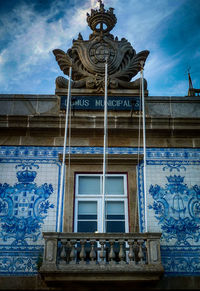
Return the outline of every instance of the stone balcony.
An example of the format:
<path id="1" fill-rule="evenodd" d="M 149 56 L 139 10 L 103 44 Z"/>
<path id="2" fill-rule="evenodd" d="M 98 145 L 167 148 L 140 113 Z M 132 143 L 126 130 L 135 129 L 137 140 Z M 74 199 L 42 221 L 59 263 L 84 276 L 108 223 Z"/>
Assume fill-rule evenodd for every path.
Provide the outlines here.
<path id="1" fill-rule="evenodd" d="M 160 248 L 160 233 L 72 233 L 62 233 L 48 232 L 43 234 L 45 240 L 44 257 L 40 272 L 47 285 L 52 286 L 58 286 L 58 284 L 66 285 L 72 282 L 102 282 L 109 281 L 116 282 L 147 281 L 158 281 L 164 270 L 161 263 Z"/>

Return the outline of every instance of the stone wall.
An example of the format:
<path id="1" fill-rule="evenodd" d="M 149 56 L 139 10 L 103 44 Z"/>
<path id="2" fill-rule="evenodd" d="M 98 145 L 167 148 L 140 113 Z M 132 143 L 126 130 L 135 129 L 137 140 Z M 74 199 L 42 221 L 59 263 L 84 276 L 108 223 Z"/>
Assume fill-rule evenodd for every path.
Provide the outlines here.
<path id="1" fill-rule="evenodd" d="M 60 111 L 60 97 L 52 95 L 0 95 L 0 145 L 29 146 L 62 146 L 65 123 L 65 116 L 64 112 Z M 147 147 L 189 147 L 194 148 L 200 145 L 200 97 L 146 97 L 146 143 Z M 79 110 L 72 112 L 71 123 L 71 146 L 93 146 L 97 147 L 103 145 L 103 125 L 104 123 L 102 111 L 84 111 Z M 141 113 L 128 111 L 108 111 L 108 146 L 138 147 L 139 125 L 141 121 Z"/>
<path id="2" fill-rule="evenodd" d="M 36 282 L 35 277 L 39 268 L 43 251 L 42 231 L 57 231 L 58 199 L 60 180 L 60 163 L 59 156 L 62 152 L 65 120 L 65 114 L 60 109 L 60 97 L 52 95 L 0 95 L 0 101 L 0 212 L 0 263 L 1 289 L 5 289 L 15 288 L 10 282 L 10 276 L 17 276 L 20 289 L 22 278 L 29 277 L 31 282 Z M 200 181 L 199 177 L 200 165 L 200 97 L 146 97 L 146 132 L 147 154 L 147 216 L 148 232 L 162 232 L 161 246 L 162 262 L 165 269 L 165 276 L 160 282 L 161 288 L 173 286 L 192 287 L 197 288 L 197 279 L 200 274 L 200 245 L 199 241 L 200 221 Z M 74 111 L 72 115 L 71 122 L 71 154 L 84 156 L 91 155 L 103 155 L 103 112 Z M 141 112 L 108 111 L 108 136 L 109 154 L 119 156 L 123 160 L 124 156 L 142 154 L 142 149 L 138 150 L 139 123 L 141 119 Z M 116 172 L 125 170 L 129 176 L 130 190 L 129 194 L 131 207 L 129 224 L 132 231 L 144 230 L 143 165 L 140 161 L 137 172 L 137 184 L 130 173 L 136 173 L 136 165 L 126 159 L 126 165 L 112 164 L 109 170 Z M 64 231 L 72 231 L 73 215 L 73 187 L 71 187 L 70 220 L 67 211 L 67 199 L 63 211 L 65 223 Z M 76 160 L 76 165 L 71 168 L 72 174 L 79 167 Z M 138 206 L 135 197 L 138 187 Z M 101 171 L 98 165 L 90 167 Z M 179 276 L 184 276 L 184 280 L 179 280 Z M 169 281 L 171 276 L 177 278 Z M 30 285 L 27 280 L 24 286 Z M 84 169 L 83 162 L 80 169 Z M 91 170 L 88 164 L 87 171 Z M 185 285 L 180 283 L 188 281 Z M 137 212 L 139 208 L 139 217 Z"/>

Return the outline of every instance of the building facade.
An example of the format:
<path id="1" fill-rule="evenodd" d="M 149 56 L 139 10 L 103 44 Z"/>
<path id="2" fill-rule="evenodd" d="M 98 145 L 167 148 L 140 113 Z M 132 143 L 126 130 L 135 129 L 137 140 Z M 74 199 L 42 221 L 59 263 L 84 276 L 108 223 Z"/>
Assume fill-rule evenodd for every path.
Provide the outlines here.
<path id="1" fill-rule="evenodd" d="M 0 193 L 0 289 L 30 289 L 47 290 L 51 288 L 90 290 L 101 286 L 118 289 L 122 287 L 148 289 L 199 289 L 200 261 L 200 148 L 200 96 L 161 97 L 148 96 L 147 83 L 144 83 L 146 122 L 146 182 L 147 196 L 144 195 L 144 168 L 142 138 L 142 114 L 140 90 L 140 79 L 131 82 L 132 77 L 139 72 L 147 57 L 149 52 L 144 51 L 137 54 L 130 44 L 124 38 L 120 41 L 109 33 L 117 21 L 112 8 L 106 11 L 100 0 L 100 8 L 88 14 L 87 21 L 93 32 L 89 41 L 83 41 L 81 34 L 67 53 L 57 49 L 53 52 L 61 69 L 66 74 L 72 65 L 72 96 L 68 127 L 68 136 L 65 160 L 65 182 L 63 192 L 60 194 L 63 150 L 63 138 L 65 130 L 65 111 L 68 81 L 62 77 L 56 78 L 56 95 L 1 95 L 0 102 L 1 125 L 0 142 L 0 166 L 1 170 Z M 108 120 L 106 158 L 106 197 L 102 197 L 104 122 L 104 70 L 106 58 L 108 63 Z M 106 213 L 104 222 L 101 213 Z"/>

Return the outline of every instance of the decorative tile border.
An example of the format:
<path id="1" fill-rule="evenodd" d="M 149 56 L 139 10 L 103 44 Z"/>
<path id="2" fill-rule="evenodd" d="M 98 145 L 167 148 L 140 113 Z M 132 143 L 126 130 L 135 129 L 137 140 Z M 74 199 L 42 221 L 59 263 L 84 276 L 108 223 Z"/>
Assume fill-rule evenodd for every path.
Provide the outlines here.
<path id="1" fill-rule="evenodd" d="M 32 158 L 38 158 L 38 159 L 42 158 L 51 159 L 51 158 L 56 159 L 59 153 L 62 153 L 63 149 L 62 147 L 38 147 L 18 146 L 20 147 L 14 146 L 0 146 L 0 158 L 27 158 L 31 159 Z M 165 159 L 188 160 L 195 160 L 200 159 L 200 152 L 198 148 L 193 149 L 181 148 L 183 149 L 173 148 L 147 148 L 147 160 Z M 103 154 L 103 147 L 71 147 L 70 152 L 73 154 Z M 138 150 L 137 148 L 121 147 L 111 147 L 107 149 L 109 154 L 138 154 L 138 153 L 142 154 L 142 149 Z M 68 146 L 66 149 L 66 153 L 69 153 Z"/>
<path id="2" fill-rule="evenodd" d="M 43 247 L 42 245 L 36 246 L 32 246 L 30 245 L 25 247 L 21 246 L 22 247 L 18 246 L 17 247 L 8 245 L 3 245 L 5 246 L 0 246 L 0 276 L 28 276 L 32 275 L 37 274 L 39 266 L 40 266 L 43 253 Z"/>
<path id="3" fill-rule="evenodd" d="M 161 246 L 161 256 L 165 271 L 165 276 L 199 276 L 200 274 L 200 247 L 173 247 Z"/>

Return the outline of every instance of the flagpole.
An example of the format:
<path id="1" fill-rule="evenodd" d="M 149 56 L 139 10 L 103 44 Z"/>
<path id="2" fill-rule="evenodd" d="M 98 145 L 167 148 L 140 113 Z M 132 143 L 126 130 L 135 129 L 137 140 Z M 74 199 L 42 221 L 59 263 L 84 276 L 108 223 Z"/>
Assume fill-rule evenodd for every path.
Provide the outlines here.
<path id="1" fill-rule="evenodd" d="M 71 95 L 71 80 L 72 72 L 72 68 L 70 65 L 69 70 L 69 74 L 68 89 L 67 102 L 66 107 L 65 126 L 64 138 L 63 153 L 61 171 L 61 175 L 60 186 L 59 197 L 58 216 L 58 231 L 62 231 L 62 216 L 61 218 L 62 212 L 62 198 L 64 186 L 65 162 L 66 149 L 67 139 L 68 123 L 69 115 L 69 111 Z"/>
<path id="2" fill-rule="evenodd" d="M 104 234 L 105 230 L 105 200 L 106 182 L 106 157 L 107 139 L 107 82 L 108 68 L 107 59 L 106 57 L 105 70 L 105 87 L 104 94 L 105 92 L 104 101 L 104 140 L 103 159 L 103 172 L 102 191 L 102 231 Z"/>
<path id="3" fill-rule="evenodd" d="M 145 232 L 148 232 L 148 228 L 147 213 L 147 198 L 146 181 L 146 133 L 145 116 L 145 107 L 144 90 L 144 81 L 143 70 L 144 62 L 141 62 L 141 71 L 142 89 L 142 102 L 143 120 L 143 146 L 144 164 L 143 172 L 144 180 L 144 194 L 145 218 Z"/>

